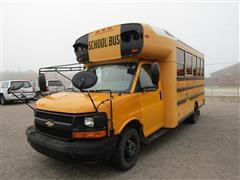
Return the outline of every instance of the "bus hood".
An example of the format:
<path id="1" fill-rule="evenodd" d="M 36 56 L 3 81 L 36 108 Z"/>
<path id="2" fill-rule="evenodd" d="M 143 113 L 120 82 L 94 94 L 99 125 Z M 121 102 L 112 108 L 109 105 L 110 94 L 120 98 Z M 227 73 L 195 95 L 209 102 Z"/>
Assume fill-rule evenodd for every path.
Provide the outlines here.
<path id="1" fill-rule="evenodd" d="M 59 93 L 58 93 L 43 97 L 36 102 L 36 109 L 44 110 L 47 111 L 60 112 L 67 113 L 71 113 L 75 114 L 82 113 L 94 112 L 95 110 L 93 105 L 89 97 L 86 93 L 82 93 L 78 92 L 79 93 L 73 92 L 61 92 Z M 109 96 L 110 97 L 108 93 L 91 93 L 91 96 L 96 106 L 103 101 L 109 99 Z M 106 110 L 102 109 L 104 106 L 105 108 L 108 106 L 101 105 L 101 112 Z"/>

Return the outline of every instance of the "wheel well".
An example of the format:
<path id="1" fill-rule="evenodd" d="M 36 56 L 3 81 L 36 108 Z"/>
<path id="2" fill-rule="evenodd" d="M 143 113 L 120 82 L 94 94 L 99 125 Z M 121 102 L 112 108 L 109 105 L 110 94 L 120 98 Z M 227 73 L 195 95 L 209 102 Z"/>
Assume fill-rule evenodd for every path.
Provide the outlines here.
<path id="1" fill-rule="evenodd" d="M 194 109 L 197 108 L 198 108 L 198 102 L 196 101 L 195 100 Z"/>
<path id="2" fill-rule="evenodd" d="M 125 126 L 121 132 L 122 133 L 125 129 L 129 128 L 133 128 L 136 129 L 140 137 L 140 140 L 143 140 L 144 137 L 143 132 L 143 126 L 140 122 L 139 120 L 133 120 L 131 121 L 125 125 Z"/>

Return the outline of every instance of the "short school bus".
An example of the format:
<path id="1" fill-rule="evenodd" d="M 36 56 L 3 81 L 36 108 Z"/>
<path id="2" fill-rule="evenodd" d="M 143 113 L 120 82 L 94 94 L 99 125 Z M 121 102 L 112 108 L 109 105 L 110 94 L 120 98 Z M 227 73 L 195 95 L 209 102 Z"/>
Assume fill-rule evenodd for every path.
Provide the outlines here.
<path id="1" fill-rule="evenodd" d="M 56 158 L 63 157 L 75 157 L 85 161 L 94 161 L 103 157 L 109 159 L 118 167 L 125 170 L 131 168 L 137 160 L 140 150 L 140 145 L 153 141 L 167 130 L 175 128 L 184 120 L 190 123 L 195 123 L 200 115 L 199 108 L 204 105 L 204 55 L 176 38 L 166 31 L 161 29 L 156 29 L 146 24 L 133 23 L 112 26 L 89 33 L 77 39 L 73 47 L 79 63 L 84 64 L 86 71 L 94 74 L 96 81 L 93 86 L 81 91 L 56 93 L 42 98 L 37 101 L 36 105 L 34 126 L 30 126 L 27 130 L 27 138 L 32 147 L 43 154 Z M 92 79 L 85 74 L 83 80 Z"/>

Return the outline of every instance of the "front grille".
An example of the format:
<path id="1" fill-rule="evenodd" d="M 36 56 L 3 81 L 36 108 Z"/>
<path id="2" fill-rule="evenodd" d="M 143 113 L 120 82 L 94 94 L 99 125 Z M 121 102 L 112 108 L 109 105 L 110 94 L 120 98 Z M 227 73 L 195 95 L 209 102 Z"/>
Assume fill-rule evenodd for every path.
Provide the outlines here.
<path id="1" fill-rule="evenodd" d="M 71 139 L 71 127 L 69 130 L 69 125 L 72 126 L 74 117 L 75 116 L 61 113 L 48 112 L 46 111 L 41 111 L 37 110 L 35 114 L 36 118 L 35 119 L 35 125 L 37 130 L 45 134 L 56 137 L 66 139 Z M 44 122 L 48 122 L 47 121 L 53 122 L 53 123 L 57 124 L 57 126 L 49 127 L 46 126 Z"/>
<path id="2" fill-rule="evenodd" d="M 51 120 L 56 122 L 71 123 L 72 125 L 73 121 L 73 116 L 65 114 L 57 113 L 49 112 L 39 111 L 37 110 L 35 114 L 35 116 L 42 119 Z"/>
<path id="3" fill-rule="evenodd" d="M 43 133 L 49 135 L 65 139 L 71 139 L 71 131 L 66 131 L 53 128 L 51 128 L 37 124 L 35 124 L 35 125 L 37 129 L 38 130 Z"/>

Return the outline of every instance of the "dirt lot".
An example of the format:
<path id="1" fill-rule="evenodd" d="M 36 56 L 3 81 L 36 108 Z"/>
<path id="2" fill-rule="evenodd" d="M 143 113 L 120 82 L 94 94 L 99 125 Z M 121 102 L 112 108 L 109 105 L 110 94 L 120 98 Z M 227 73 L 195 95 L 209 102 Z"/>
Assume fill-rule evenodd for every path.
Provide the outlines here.
<path id="1" fill-rule="evenodd" d="M 101 164 L 93 165 L 85 165 L 78 163 L 65 163 L 54 160 L 38 153 L 32 149 L 26 141 L 25 132 L 26 128 L 33 123 L 33 113 L 29 108 L 22 104 L 16 104 L 1 106 L 1 132 L 1 179 L 58 179 L 60 178 L 65 179 L 96 178 L 131 179 L 171 179 L 176 178 L 181 179 L 192 178 L 210 179 L 215 178 L 238 179 L 240 170 L 239 147 L 239 102 L 234 99 L 216 98 L 207 98 L 207 104 L 201 110 L 201 119 L 194 125 L 190 125 L 184 124 L 163 136 L 158 140 L 149 145 L 142 147 L 141 155 L 137 163 L 131 170 L 124 172 L 114 169 L 106 162 Z"/>

